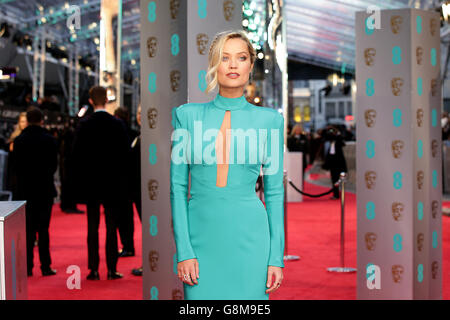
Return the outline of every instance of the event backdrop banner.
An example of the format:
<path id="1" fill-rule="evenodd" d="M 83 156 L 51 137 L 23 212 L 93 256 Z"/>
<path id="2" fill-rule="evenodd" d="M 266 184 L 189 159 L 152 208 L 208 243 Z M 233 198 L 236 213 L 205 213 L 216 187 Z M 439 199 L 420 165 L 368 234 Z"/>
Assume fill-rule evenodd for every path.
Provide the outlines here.
<path id="1" fill-rule="evenodd" d="M 442 157 L 441 124 L 440 43 L 440 18 L 438 13 L 414 9 L 356 12 L 356 75 L 357 89 L 357 248 L 357 299 L 442 299 L 442 239 L 441 216 L 442 190 L 441 165 Z"/>
<path id="2" fill-rule="evenodd" d="M 171 135 L 173 130 L 172 115 L 175 108 L 188 102 L 205 102 L 213 99 L 214 93 L 205 95 L 209 46 L 215 34 L 220 31 L 242 28 L 242 0 L 155 0 L 153 1 L 141 1 L 141 92 L 142 124 L 141 133 L 142 219 L 143 299 L 157 300 L 183 299 L 183 284 L 177 277 L 176 250 L 174 240 L 170 201 L 170 171 Z"/>

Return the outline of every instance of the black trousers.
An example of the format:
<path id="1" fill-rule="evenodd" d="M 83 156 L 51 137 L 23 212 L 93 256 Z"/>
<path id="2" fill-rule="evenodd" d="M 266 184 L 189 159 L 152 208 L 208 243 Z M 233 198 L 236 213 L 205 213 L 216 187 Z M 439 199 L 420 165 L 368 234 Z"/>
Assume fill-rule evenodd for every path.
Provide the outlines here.
<path id="1" fill-rule="evenodd" d="M 340 177 L 340 173 L 346 171 L 341 168 L 331 168 L 330 170 L 331 178 L 333 186 L 338 181 Z M 334 197 L 339 198 L 340 196 L 339 191 L 339 187 L 333 187 L 333 193 Z"/>
<path id="2" fill-rule="evenodd" d="M 123 246 L 123 251 L 135 252 L 134 243 L 134 217 L 133 202 L 130 200 L 125 200 L 121 206 L 118 228 L 121 242 Z"/>
<path id="3" fill-rule="evenodd" d="M 34 244 L 36 240 L 36 232 L 38 235 L 39 255 L 41 266 L 41 271 L 50 268 L 51 263 L 51 259 L 49 245 L 49 228 L 52 208 L 53 202 L 53 198 L 49 198 L 47 199 L 41 199 L 27 200 L 25 209 L 26 213 L 27 261 L 27 269 L 30 273 L 34 266 L 33 259 L 34 261 Z"/>
<path id="4" fill-rule="evenodd" d="M 99 263 L 99 235 L 100 211 L 100 206 L 103 206 L 105 215 L 106 233 L 106 242 L 105 246 L 107 269 L 115 273 L 117 264 L 118 256 L 117 231 L 118 219 L 120 212 L 120 202 L 114 201 L 88 201 L 87 206 L 88 234 L 87 238 L 88 246 L 88 268 L 93 271 L 98 271 Z"/>

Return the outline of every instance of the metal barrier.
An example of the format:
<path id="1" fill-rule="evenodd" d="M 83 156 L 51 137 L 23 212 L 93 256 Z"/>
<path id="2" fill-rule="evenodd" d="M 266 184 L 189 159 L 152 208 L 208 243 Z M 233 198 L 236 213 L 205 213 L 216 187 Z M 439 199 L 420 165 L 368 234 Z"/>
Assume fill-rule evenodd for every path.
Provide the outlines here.
<path id="1" fill-rule="evenodd" d="M 287 170 L 284 170 L 283 175 L 284 196 L 284 220 L 285 240 L 285 251 L 286 255 L 284 255 L 284 260 L 289 261 L 293 261 L 298 260 L 301 258 L 299 256 L 295 255 L 289 255 L 288 252 L 288 227 L 287 223 L 288 221 L 287 217 L 288 213 L 287 192 Z"/>
<path id="2" fill-rule="evenodd" d="M 0 201 L 12 201 L 12 192 L 8 191 L 0 191 Z"/>
<path id="3" fill-rule="evenodd" d="M 354 268 L 345 267 L 344 256 L 345 252 L 344 247 L 345 249 L 345 242 L 344 237 L 345 233 L 344 229 L 345 215 L 345 183 L 347 176 L 345 172 L 340 173 L 340 178 L 338 182 L 340 185 L 340 191 L 341 213 L 341 223 L 340 246 L 340 251 L 341 267 L 333 267 L 326 269 L 330 272 L 336 272 L 343 273 L 343 272 L 347 273 L 356 272 L 356 269 Z"/>
<path id="4" fill-rule="evenodd" d="M 4 190 L 5 189 L 6 179 L 7 165 L 8 153 L 5 151 L 0 149 L 0 191 Z"/>

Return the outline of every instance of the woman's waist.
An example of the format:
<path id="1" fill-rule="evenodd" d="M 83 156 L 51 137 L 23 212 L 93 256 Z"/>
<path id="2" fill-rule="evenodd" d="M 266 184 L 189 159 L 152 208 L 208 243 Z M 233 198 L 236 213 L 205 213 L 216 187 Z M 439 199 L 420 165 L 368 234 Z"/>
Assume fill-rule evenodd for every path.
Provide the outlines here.
<path id="1" fill-rule="evenodd" d="M 190 189 L 191 198 L 208 198 L 212 197 L 215 198 L 238 199 L 243 199 L 249 200 L 257 198 L 255 187 L 229 186 L 231 187 L 204 186 L 206 187 L 194 187 Z"/>

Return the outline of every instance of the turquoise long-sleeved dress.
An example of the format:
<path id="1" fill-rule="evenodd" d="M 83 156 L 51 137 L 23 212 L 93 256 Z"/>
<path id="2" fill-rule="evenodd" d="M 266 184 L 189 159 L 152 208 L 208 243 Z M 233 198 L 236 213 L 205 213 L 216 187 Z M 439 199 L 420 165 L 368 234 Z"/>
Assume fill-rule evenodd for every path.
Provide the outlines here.
<path id="1" fill-rule="evenodd" d="M 265 293 L 266 288 L 268 266 L 284 267 L 284 196 L 283 179 L 284 117 L 274 109 L 255 106 L 247 102 L 244 96 L 237 98 L 227 98 L 217 94 L 214 100 L 207 103 L 190 103 L 174 108 L 172 123 L 175 129 L 172 138 L 171 166 L 170 171 L 170 195 L 173 226 L 178 262 L 196 257 L 199 265 L 199 275 L 198 284 L 193 286 L 184 283 L 184 295 L 186 300 L 232 300 L 236 299 L 267 300 L 270 295 Z M 231 134 L 227 182 L 224 187 L 216 187 L 217 171 L 217 164 L 214 145 L 227 109 L 231 111 Z M 263 172 L 265 207 L 255 192 L 255 186 L 262 166 Z M 191 177 L 190 198 L 188 201 L 189 172 Z"/>

